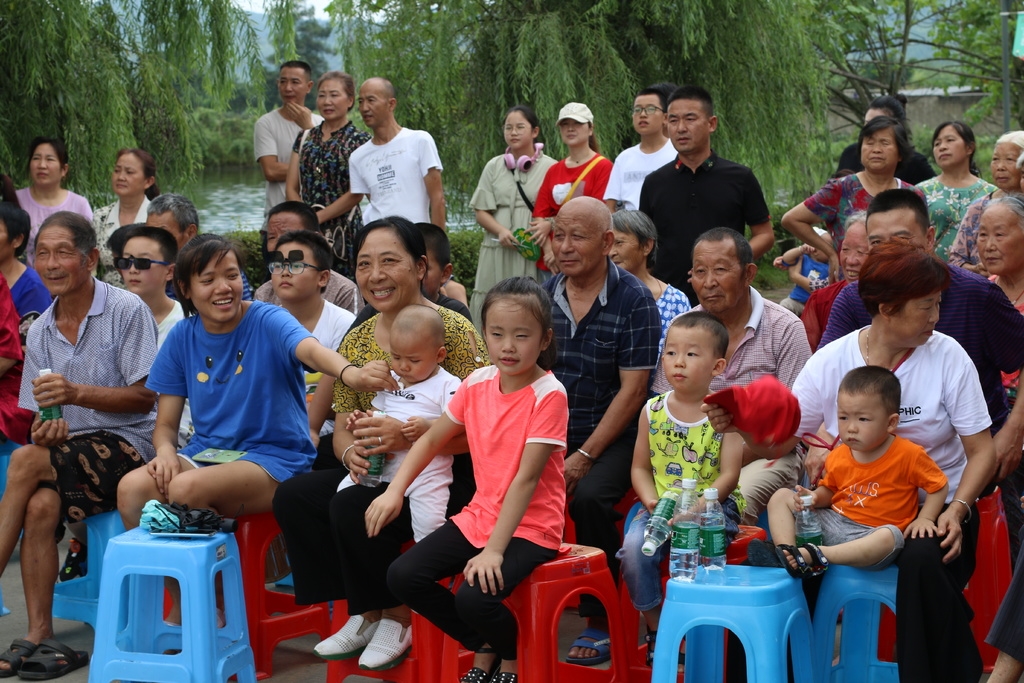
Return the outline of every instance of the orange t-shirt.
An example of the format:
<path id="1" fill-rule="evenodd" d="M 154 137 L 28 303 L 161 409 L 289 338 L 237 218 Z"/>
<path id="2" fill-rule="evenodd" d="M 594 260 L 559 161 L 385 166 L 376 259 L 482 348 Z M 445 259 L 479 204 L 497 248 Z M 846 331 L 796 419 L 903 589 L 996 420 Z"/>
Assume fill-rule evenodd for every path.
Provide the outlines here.
<path id="1" fill-rule="evenodd" d="M 867 464 L 856 462 L 848 445 L 840 445 L 828 455 L 820 484 L 834 491 L 832 509 L 858 523 L 873 527 L 892 524 L 903 530 L 918 514 L 919 501 L 918 488 L 930 493 L 938 492 L 948 481 L 943 472 L 919 445 L 897 436 L 887 451 L 875 461 Z"/>
<path id="2" fill-rule="evenodd" d="M 564 524 L 565 495 L 564 464 L 567 439 L 568 417 L 567 395 L 563 386 L 550 371 L 530 385 L 510 394 L 501 394 L 498 368 L 491 366 L 477 369 L 465 380 L 448 403 L 445 413 L 456 423 L 465 425 L 477 491 L 468 505 L 451 519 L 474 547 L 483 548 L 494 529 L 506 494 L 519 469 L 526 443 L 541 443 L 554 445 L 528 506 L 513 536 L 527 540 L 545 548 L 556 549 L 560 547 Z"/>

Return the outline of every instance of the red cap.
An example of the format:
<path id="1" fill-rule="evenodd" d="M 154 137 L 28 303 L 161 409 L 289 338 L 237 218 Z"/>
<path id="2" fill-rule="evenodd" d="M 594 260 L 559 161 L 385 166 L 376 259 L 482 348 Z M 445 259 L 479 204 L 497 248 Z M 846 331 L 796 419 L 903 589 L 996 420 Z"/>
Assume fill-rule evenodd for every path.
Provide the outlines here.
<path id="1" fill-rule="evenodd" d="M 783 442 L 795 435 L 799 427 L 801 416 L 799 403 L 792 391 L 771 375 L 764 375 L 745 387 L 732 386 L 707 396 L 704 400 L 706 404 L 717 404 L 732 414 L 732 424 L 742 431 L 750 434 L 756 442 L 774 444 Z"/>

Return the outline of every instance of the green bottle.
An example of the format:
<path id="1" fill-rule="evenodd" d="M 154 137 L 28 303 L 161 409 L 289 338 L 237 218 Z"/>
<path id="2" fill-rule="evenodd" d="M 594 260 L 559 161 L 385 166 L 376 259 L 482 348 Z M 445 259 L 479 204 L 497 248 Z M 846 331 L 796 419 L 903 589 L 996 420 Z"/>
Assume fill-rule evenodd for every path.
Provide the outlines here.
<path id="1" fill-rule="evenodd" d="M 62 417 L 62 409 L 60 405 L 55 405 L 47 408 L 40 408 L 39 413 L 41 421 L 45 421 L 59 419 Z M 48 368 L 39 370 L 39 377 L 44 377 L 44 376 L 52 373 L 51 369 Z"/>

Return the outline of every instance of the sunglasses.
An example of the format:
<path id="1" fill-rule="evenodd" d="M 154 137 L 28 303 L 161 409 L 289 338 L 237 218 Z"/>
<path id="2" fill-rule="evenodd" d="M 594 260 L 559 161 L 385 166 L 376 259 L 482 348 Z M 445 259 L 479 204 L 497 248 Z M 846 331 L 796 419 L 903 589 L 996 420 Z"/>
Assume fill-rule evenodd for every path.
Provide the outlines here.
<path id="1" fill-rule="evenodd" d="M 150 269 L 153 264 L 160 265 L 171 265 L 170 262 L 138 257 L 121 257 L 114 260 L 115 267 L 119 270 L 127 270 L 134 266 L 138 270 L 145 270 Z"/>

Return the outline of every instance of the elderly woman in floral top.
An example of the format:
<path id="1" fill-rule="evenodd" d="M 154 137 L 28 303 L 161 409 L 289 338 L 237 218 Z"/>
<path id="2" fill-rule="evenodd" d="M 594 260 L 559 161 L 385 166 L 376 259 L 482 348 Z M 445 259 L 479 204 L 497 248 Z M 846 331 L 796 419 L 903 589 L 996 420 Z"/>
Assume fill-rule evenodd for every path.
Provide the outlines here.
<path id="1" fill-rule="evenodd" d="M 355 128 L 348 116 L 355 103 L 355 87 L 353 77 L 341 71 L 330 71 L 323 74 L 317 82 L 317 108 L 324 120 L 321 124 L 298 136 L 294 146 L 286 181 L 286 195 L 288 200 L 301 200 L 315 209 L 322 231 L 332 244 L 338 270 L 351 278 L 354 273 L 352 247 L 354 234 L 363 225 L 359 205 L 363 195 L 350 193 L 349 160 L 351 153 L 370 139 L 370 135 Z"/>

